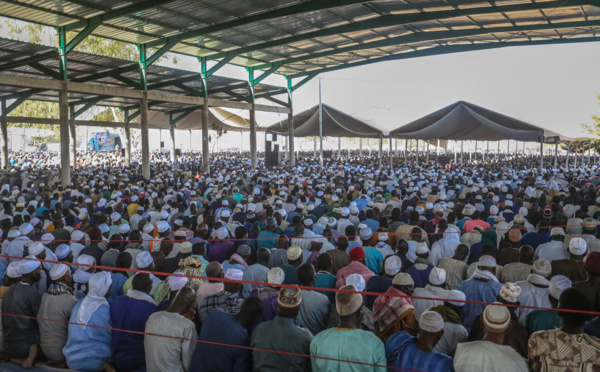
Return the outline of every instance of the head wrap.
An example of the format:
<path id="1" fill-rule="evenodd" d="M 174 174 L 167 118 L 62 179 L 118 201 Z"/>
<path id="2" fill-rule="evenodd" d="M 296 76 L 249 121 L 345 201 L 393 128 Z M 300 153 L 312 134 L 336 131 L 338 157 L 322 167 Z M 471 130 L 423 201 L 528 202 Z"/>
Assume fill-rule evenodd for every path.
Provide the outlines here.
<path id="1" fill-rule="evenodd" d="M 89 280 L 89 290 L 87 295 L 83 300 L 77 313 L 76 322 L 81 327 L 85 329 L 91 318 L 95 312 L 100 306 L 105 305 L 109 306 L 109 305 L 105 297 L 110 288 L 112 283 L 111 274 L 105 271 L 99 272 L 92 275 Z"/>
<path id="2" fill-rule="evenodd" d="M 451 290 L 447 292 L 446 296 L 446 300 L 451 304 L 457 306 L 465 306 L 466 296 L 462 291 L 456 290 Z"/>
<path id="3" fill-rule="evenodd" d="M 569 244 L 569 252 L 574 255 L 579 256 L 584 255 L 586 252 L 587 248 L 587 244 L 585 240 L 583 238 L 575 237 L 576 238 L 572 238 Z"/>
<path id="4" fill-rule="evenodd" d="M 21 267 L 21 271 L 23 275 L 31 273 L 37 269 L 40 265 L 41 263 L 35 256 L 31 255 L 26 257 L 22 260 L 20 262 Z"/>
<path id="5" fill-rule="evenodd" d="M 23 224 L 19 226 L 19 231 L 22 236 L 28 235 L 32 230 L 33 232 L 33 227 L 31 224 L 27 223 L 23 223 Z"/>
<path id="6" fill-rule="evenodd" d="M 151 266 L 153 262 L 153 259 L 149 251 L 143 251 L 136 255 L 136 263 L 138 267 L 138 268 L 143 269 L 147 268 Z"/>
<path id="7" fill-rule="evenodd" d="M 42 235 L 40 240 L 42 244 L 47 245 L 53 242 L 55 238 L 51 233 L 47 233 Z"/>
<path id="8" fill-rule="evenodd" d="M 168 284 L 171 291 L 177 291 L 184 287 L 188 282 L 188 279 L 181 273 L 174 273 L 173 275 L 168 278 Z"/>
<path id="9" fill-rule="evenodd" d="M 193 252 L 192 251 L 193 244 L 190 242 L 185 241 L 185 242 L 180 243 L 179 248 L 179 253 L 185 254 Z"/>
<path id="10" fill-rule="evenodd" d="M 159 233 L 163 233 L 169 230 L 170 229 L 170 225 L 165 221 L 158 221 L 156 225 Z"/>
<path id="11" fill-rule="evenodd" d="M 433 267 L 429 275 L 429 282 L 433 285 L 442 285 L 445 283 L 446 279 L 446 271 L 441 268 Z"/>
<path id="12" fill-rule="evenodd" d="M 243 274 L 244 273 L 240 270 L 232 268 L 230 268 L 226 271 L 225 276 L 226 280 L 227 279 L 239 281 L 242 280 Z"/>
<path id="13" fill-rule="evenodd" d="M 483 255 L 485 256 L 481 256 L 478 261 L 478 266 L 493 267 L 497 266 L 496 265 L 496 260 L 494 257 L 487 255 Z"/>
<path id="14" fill-rule="evenodd" d="M 585 270 L 592 274 L 600 274 L 600 252 L 591 252 L 587 257 L 585 263 Z"/>
<path id="15" fill-rule="evenodd" d="M 547 279 L 540 275 L 536 274 L 529 274 L 527 278 L 528 282 L 536 285 L 544 287 L 548 287 L 549 286 L 549 282 Z"/>
<path id="16" fill-rule="evenodd" d="M 34 256 L 36 256 L 40 254 L 45 251 L 45 247 L 42 243 L 38 241 L 39 242 L 32 242 L 30 246 L 29 247 L 29 253 Z"/>
<path id="17" fill-rule="evenodd" d="M 365 258 L 366 255 L 364 249 L 361 247 L 356 247 L 351 250 L 349 255 L 352 262 L 353 261 L 357 261 L 362 259 Z"/>

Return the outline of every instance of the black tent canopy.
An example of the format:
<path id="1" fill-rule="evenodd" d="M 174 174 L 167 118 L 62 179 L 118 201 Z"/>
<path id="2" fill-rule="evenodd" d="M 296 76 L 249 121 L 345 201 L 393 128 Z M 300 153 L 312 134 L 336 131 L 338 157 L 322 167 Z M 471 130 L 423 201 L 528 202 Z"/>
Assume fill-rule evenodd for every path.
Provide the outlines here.
<path id="1" fill-rule="evenodd" d="M 357 118 L 343 112 L 326 104 L 322 104 L 322 128 L 324 137 L 379 138 L 383 135 L 383 131 Z M 319 118 L 319 104 L 307 110 L 298 114 L 293 117 L 294 130 L 293 137 L 307 137 L 311 136 L 320 137 Z M 289 134 L 288 120 L 286 119 L 267 127 L 266 132 L 270 133 L 285 136 Z"/>
<path id="2" fill-rule="evenodd" d="M 553 143 L 568 140 L 568 138 L 555 132 L 537 126 L 464 101 L 459 101 L 391 131 L 390 135 L 395 138 L 412 139 L 443 139 L 462 140 L 495 141 L 511 139 L 521 141 L 537 142 L 541 141 Z"/>

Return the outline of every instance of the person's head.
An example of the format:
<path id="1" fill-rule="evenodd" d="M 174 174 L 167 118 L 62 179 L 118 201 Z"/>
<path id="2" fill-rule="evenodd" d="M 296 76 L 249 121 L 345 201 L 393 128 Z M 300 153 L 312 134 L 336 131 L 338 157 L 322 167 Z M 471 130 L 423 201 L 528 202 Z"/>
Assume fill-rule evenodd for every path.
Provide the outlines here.
<path id="1" fill-rule="evenodd" d="M 404 256 L 408 253 L 409 247 L 409 246 L 408 242 L 404 239 L 400 239 L 396 244 L 397 250 L 398 253 Z"/>
<path id="2" fill-rule="evenodd" d="M 511 320 L 511 316 L 507 307 L 500 304 L 501 303 L 496 303 L 487 306 L 484 311 L 482 318 L 484 329 L 484 339 L 492 342 L 502 344 L 504 339 L 504 337 L 510 328 Z"/>
<path id="3" fill-rule="evenodd" d="M 302 263 L 303 258 L 302 253 L 302 249 L 298 246 L 289 246 L 286 253 L 288 261 L 288 264 L 294 266 L 300 266 Z"/>
<path id="4" fill-rule="evenodd" d="M 316 273 L 313 266 L 309 263 L 305 263 L 299 267 L 297 273 L 298 279 L 301 285 L 307 287 L 311 287 L 315 284 Z"/>
<path id="5" fill-rule="evenodd" d="M 171 305 L 167 311 L 170 312 L 177 313 L 184 316 L 189 319 L 193 319 L 195 312 L 194 308 L 196 307 L 196 298 L 194 290 L 191 287 L 185 286 L 179 290 L 173 301 Z"/>
<path id="6" fill-rule="evenodd" d="M 429 285 L 437 287 L 443 287 L 445 283 L 446 279 L 446 270 L 442 268 L 440 268 L 434 267 L 430 272 L 428 280 L 429 284 Z"/>
<path id="7" fill-rule="evenodd" d="M 534 250 L 532 246 L 528 245 L 523 245 L 519 250 L 519 262 L 522 263 L 531 265 L 533 261 L 534 254 Z"/>
<path id="8" fill-rule="evenodd" d="M 152 289 L 152 286 L 153 282 L 148 273 L 137 273 L 132 279 L 132 288 L 137 291 L 149 294 Z"/>
<path id="9" fill-rule="evenodd" d="M 562 311 L 558 313 L 562 320 L 561 325 L 561 329 L 566 332 L 571 333 L 578 330 L 580 331 L 576 333 L 581 333 L 581 329 L 589 319 L 590 315 L 587 314 L 577 313 L 583 311 L 590 311 L 591 305 L 587 297 L 577 288 L 567 288 L 562 292 L 560 296 L 558 308 L 562 310 L 570 310 L 568 311 Z"/>
<path id="10" fill-rule="evenodd" d="M 192 255 L 197 256 L 205 256 L 206 252 L 206 242 L 197 242 L 192 245 Z"/>
<path id="11" fill-rule="evenodd" d="M 483 271 L 487 271 L 495 275 L 496 271 L 496 259 L 493 257 L 489 255 L 483 255 L 485 256 L 481 256 L 479 260 L 477 265 L 478 269 Z"/>
<path id="12" fill-rule="evenodd" d="M 20 261 L 22 277 L 22 281 L 31 285 L 32 284 L 38 282 L 41 278 L 42 269 L 41 262 L 34 256 L 28 256 Z"/>
<path id="13" fill-rule="evenodd" d="M 21 262 L 19 261 L 16 261 L 12 262 L 8 265 L 7 270 L 6 276 L 3 283 L 6 286 L 10 286 L 13 284 L 20 282 L 22 278 L 22 273 Z"/>
<path id="14" fill-rule="evenodd" d="M 444 306 L 446 306 L 455 311 L 459 315 L 461 314 L 465 304 L 466 298 L 465 294 L 463 292 L 456 290 L 451 290 L 447 292 L 446 297 L 444 302 Z"/>
<path id="15" fill-rule="evenodd" d="M 155 266 L 152 255 L 147 251 L 141 251 L 136 257 L 136 263 L 139 269 L 142 270 L 149 271 L 153 271 Z"/>
<path id="16" fill-rule="evenodd" d="M 520 298 L 522 290 L 519 286 L 514 283 L 507 282 L 503 285 L 497 298 L 497 301 L 502 304 L 515 305 L 520 305 Z M 512 306 L 508 308 L 510 312 L 513 313 L 516 311 L 516 307 Z"/>
<path id="17" fill-rule="evenodd" d="M 337 249 L 345 252 L 346 251 L 349 244 L 348 238 L 345 236 L 339 236 L 337 242 Z"/>
<path id="18" fill-rule="evenodd" d="M 569 250 L 570 258 L 575 260 L 582 261 L 585 256 L 587 249 L 587 242 L 583 238 L 577 237 L 573 237 L 569 243 Z"/>
<path id="19" fill-rule="evenodd" d="M 131 268 L 133 259 L 132 260 L 132 255 L 128 252 L 120 252 L 116 259 L 115 267 L 118 268 L 123 268 L 127 269 Z M 122 271 L 119 270 L 114 272 L 119 272 L 123 274 L 125 276 L 127 276 L 127 272 Z"/>
<path id="20" fill-rule="evenodd" d="M 298 314 L 302 300 L 300 288 L 289 287 L 287 288 L 281 288 L 279 294 L 277 301 L 277 312 L 279 316 L 287 318 L 295 319 Z"/>
<path id="21" fill-rule="evenodd" d="M 216 261 L 211 261 L 206 267 L 206 275 L 209 279 L 209 282 L 222 282 L 218 280 L 210 280 L 210 278 L 219 279 L 225 278 L 224 277 L 224 273 L 222 267 L 220 263 Z"/>
<path id="22" fill-rule="evenodd" d="M 572 283 L 570 279 L 562 275 L 554 275 L 550 281 L 549 290 L 549 300 L 552 308 L 558 308 L 560 297 L 563 291 L 571 287 Z"/>
<path id="23" fill-rule="evenodd" d="M 552 227 L 550 234 L 551 234 L 551 238 L 552 240 L 557 241 L 564 242 L 565 234 L 565 232 L 563 228 L 559 227 L 554 227 L 553 229 Z"/>
<path id="24" fill-rule="evenodd" d="M 352 285 L 347 285 L 340 288 L 341 292 L 337 292 L 335 296 L 336 305 L 336 309 L 340 317 L 340 327 L 349 328 L 358 328 L 362 320 L 362 314 L 361 310 L 363 303 L 363 296 L 359 293 L 349 293 L 352 292 L 357 292 L 357 288 Z M 347 291 L 349 292 L 342 292 Z"/>
<path id="25" fill-rule="evenodd" d="M 61 283 L 65 284 L 69 286 L 72 284 L 72 278 L 71 271 L 66 264 L 56 264 L 50 269 L 49 274 L 52 280 L 56 283 Z"/>
<path id="26" fill-rule="evenodd" d="M 109 298 L 111 294 L 112 288 L 112 281 L 111 274 L 105 271 L 101 271 L 93 274 L 89 280 L 89 287 L 88 296 L 101 297 Z"/>
<path id="27" fill-rule="evenodd" d="M 394 276 L 392 283 L 392 286 L 405 294 L 411 296 L 414 291 L 415 286 L 414 281 L 410 275 L 406 273 L 399 273 Z"/>
<path id="28" fill-rule="evenodd" d="M 270 260 L 270 253 L 269 249 L 265 248 L 260 248 L 257 252 L 257 263 L 263 266 L 268 266 L 268 264 Z"/>
<path id="29" fill-rule="evenodd" d="M 321 271 L 330 272 L 332 267 L 332 259 L 331 257 L 327 252 L 320 254 L 317 259 L 317 267 L 318 271 Z"/>
<path id="30" fill-rule="evenodd" d="M 454 254 L 453 259 L 460 261 L 464 261 L 468 255 L 469 253 L 469 249 L 467 245 L 465 244 L 459 244 L 455 250 Z"/>
<path id="31" fill-rule="evenodd" d="M 420 350 L 428 351 L 432 351 L 444 334 L 444 320 L 440 314 L 434 311 L 424 311 L 419 318 L 419 333 L 418 342 Z"/>
<path id="32" fill-rule="evenodd" d="M 411 240 L 418 242 L 421 242 L 422 238 L 422 232 L 420 228 L 418 227 L 414 227 L 411 232 Z"/>
<path id="33" fill-rule="evenodd" d="M 254 324 L 259 320 L 262 315 L 264 308 L 262 301 L 257 297 L 250 297 L 245 299 L 241 306 L 240 310 L 236 316 L 236 317 L 240 323 L 244 328 L 248 328 Z"/>
<path id="34" fill-rule="evenodd" d="M 351 262 L 352 261 L 357 261 L 363 264 L 364 265 L 366 265 L 366 254 L 363 248 L 361 247 L 356 247 L 351 250 L 349 254 Z"/>
<path id="35" fill-rule="evenodd" d="M 232 294 L 238 293 L 243 285 L 238 281 L 241 281 L 243 276 L 243 272 L 237 269 L 229 268 L 225 273 L 224 277 L 230 281 L 224 281 L 224 290 Z"/>

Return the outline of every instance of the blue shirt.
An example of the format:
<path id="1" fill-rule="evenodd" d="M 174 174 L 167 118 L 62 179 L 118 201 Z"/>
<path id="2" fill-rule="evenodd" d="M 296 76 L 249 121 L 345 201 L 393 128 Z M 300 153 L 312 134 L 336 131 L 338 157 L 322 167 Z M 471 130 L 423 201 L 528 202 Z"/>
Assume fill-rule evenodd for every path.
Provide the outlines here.
<path id="1" fill-rule="evenodd" d="M 378 230 L 379 228 L 379 222 L 373 219 L 365 219 L 365 220 L 361 222 L 366 225 L 374 232 Z"/>
<path id="2" fill-rule="evenodd" d="M 403 331 L 391 335 L 387 341 L 385 349 L 388 362 L 391 362 L 390 366 L 410 370 L 415 370 L 433 372 L 447 372 L 454 371 L 453 366 L 453 359 L 446 355 L 436 351 L 426 352 L 417 348 L 417 338 Z"/>
<path id="3" fill-rule="evenodd" d="M 123 296 L 123 286 L 127 279 L 126 272 L 120 272 L 118 273 L 111 273 L 112 285 L 112 289 L 110 297 L 106 300 L 110 303 L 114 302 L 119 296 Z"/>
<path id="4" fill-rule="evenodd" d="M 548 233 L 544 234 L 539 234 L 536 232 L 531 231 L 527 233 L 522 236 L 522 244 L 524 245 L 528 245 L 533 246 L 534 250 L 538 248 L 539 245 L 549 242 L 551 239 L 550 235 Z"/>
<path id="5" fill-rule="evenodd" d="M 201 371 L 217 371 L 221 372 L 230 371 L 252 371 L 252 365 L 251 350 L 232 347 L 226 347 L 202 342 L 198 342 L 195 349 L 190 368 L 190 372 Z M 244 346 L 250 346 L 250 339 L 247 331 L 239 322 L 234 315 L 225 312 L 218 308 L 211 312 L 203 323 L 199 337 L 199 341 L 205 341 Z"/>
<path id="6" fill-rule="evenodd" d="M 384 261 L 382 253 L 377 249 L 373 247 L 363 247 L 366 257 L 366 265 L 375 275 L 379 275 L 383 270 L 383 263 Z"/>
<path id="7" fill-rule="evenodd" d="M 419 270 L 413 265 L 405 271 L 410 275 L 414 282 L 415 288 L 424 288 L 428 283 L 430 273 L 432 269 L 432 266 L 427 266 L 426 270 Z"/>
<path id="8" fill-rule="evenodd" d="M 600 316 L 596 317 L 592 320 L 585 326 L 583 331 L 587 334 L 593 336 L 597 338 L 600 338 Z"/>
<path id="9" fill-rule="evenodd" d="M 328 272 L 319 271 L 316 275 L 315 284 L 312 286 L 315 288 L 327 288 L 334 289 L 336 286 L 336 277 Z M 315 290 L 318 292 L 323 294 L 328 297 L 331 303 L 335 303 L 335 291 L 321 291 Z"/>
<path id="10" fill-rule="evenodd" d="M 127 296 L 121 296 L 114 301 L 110 307 L 110 311 L 112 322 L 114 328 L 139 332 L 144 332 L 146 323 L 148 319 L 157 309 L 156 305 L 147 301 L 131 298 Z M 116 368 L 120 371 L 137 371 L 141 372 L 145 371 L 144 335 L 128 332 L 112 332 L 112 354 Z"/>
<path id="11" fill-rule="evenodd" d="M 458 290 L 464 293 L 467 301 L 475 301 L 489 303 L 495 303 L 502 287 L 502 284 L 496 281 L 492 280 L 486 282 L 472 278 L 464 281 L 458 288 Z M 465 303 L 461 315 L 461 319 L 464 326 L 469 332 L 476 316 L 482 314 L 486 306 L 482 304 Z"/>
<path id="12" fill-rule="evenodd" d="M 88 371 L 103 371 L 103 363 L 109 360 L 111 356 L 111 345 L 112 343 L 111 330 L 103 328 L 99 328 L 94 326 L 107 327 L 112 327 L 109 305 L 101 305 L 95 311 L 88 322 L 88 326 L 84 328 L 80 325 L 73 323 L 78 323 L 77 316 L 83 300 L 79 300 L 73 308 L 68 329 L 68 336 L 66 345 L 63 349 L 63 353 L 66 359 L 67 364 L 70 369 Z"/>

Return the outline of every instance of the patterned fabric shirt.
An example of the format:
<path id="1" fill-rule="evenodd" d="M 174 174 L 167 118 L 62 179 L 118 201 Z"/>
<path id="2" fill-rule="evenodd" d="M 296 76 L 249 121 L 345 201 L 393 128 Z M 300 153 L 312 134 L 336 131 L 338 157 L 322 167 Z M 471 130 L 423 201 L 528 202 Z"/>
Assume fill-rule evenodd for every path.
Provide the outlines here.
<path id="1" fill-rule="evenodd" d="M 529 355 L 529 359 L 533 364 L 533 370 L 538 371 L 593 371 L 600 363 L 600 340 L 592 336 L 584 334 L 571 334 L 564 332 L 559 329 L 537 332 L 531 335 L 528 345 Z"/>
<path id="2" fill-rule="evenodd" d="M 241 307 L 243 300 L 237 294 L 232 294 L 224 290 L 215 294 L 207 296 L 202 302 L 199 306 L 199 315 L 201 320 L 204 321 L 210 312 L 215 308 L 219 308 L 228 313 L 233 314 L 237 314 Z"/>

